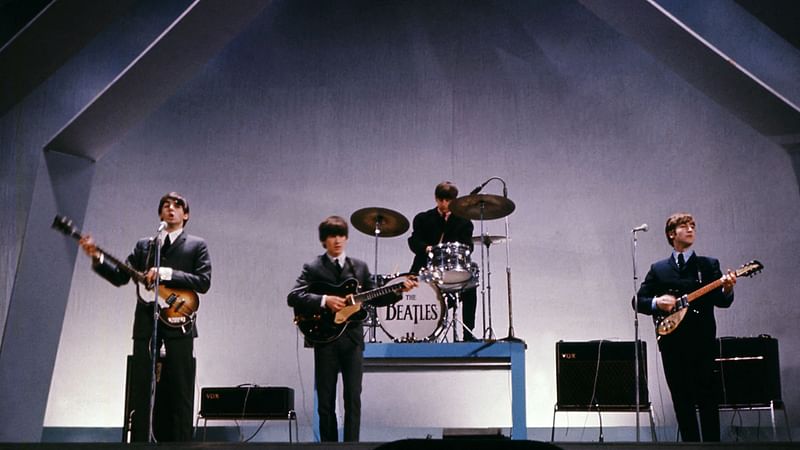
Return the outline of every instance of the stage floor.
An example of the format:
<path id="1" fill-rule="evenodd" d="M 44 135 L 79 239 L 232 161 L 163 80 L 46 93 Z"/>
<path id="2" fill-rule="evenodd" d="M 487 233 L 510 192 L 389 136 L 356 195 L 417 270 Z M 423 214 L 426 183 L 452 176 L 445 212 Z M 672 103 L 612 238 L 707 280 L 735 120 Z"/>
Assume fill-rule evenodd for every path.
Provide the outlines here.
<path id="1" fill-rule="evenodd" d="M 800 443 L 780 442 L 694 443 L 576 443 L 563 442 L 547 443 L 535 441 L 470 439 L 416 439 L 379 443 L 251 443 L 199 442 L 176 444 L 166 443 L 158 444 L 157 448 L 164 450 L 192 450 L 205 449 L 212 450 L 245 448 L 256 450 L 273 450 L 294 448 L 308 450 L 391 450 L 406 449 L 415 450 L 454 449 L 475 450 L 479 449 L 498 450 L 508 449 L 555 450 L 590 450 L 594 449 L 615 450 L 684 450 L 721 448 L 747 450 L 800 450 Z M 135 448 L 154 448 L 149 444 L 95 443 L 0 443 L 0 450 L 51 450 L 55 449 L 74 450 L 84 449 L 93 450 L 121 450 Z"/>

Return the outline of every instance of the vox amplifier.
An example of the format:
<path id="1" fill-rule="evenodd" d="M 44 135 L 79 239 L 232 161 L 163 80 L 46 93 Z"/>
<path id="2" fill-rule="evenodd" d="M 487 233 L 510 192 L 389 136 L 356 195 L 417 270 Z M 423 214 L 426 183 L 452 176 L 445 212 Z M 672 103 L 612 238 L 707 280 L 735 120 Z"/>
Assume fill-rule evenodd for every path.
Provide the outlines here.
<path id="1" fill-rule="evenodd" d="M 762 335 L 758 337 L 722 337 L 717 340 L 716 370 L 717 380 L 717 397 L 721 407 L 735 407 L 762 406 L 781 401 L 781 388 L 778 340 L 767 335 Z"/>
<path id="2" fill-rule="evenodd" d="M 294 409 L 294 392 L 292 388 L 282 387 L 238 386 L 240 387 L 207 387 L 201 389 L 201 401 L 199 414 L 206 419 L 286 419 Z"/>
<path id="3" fill-rule="evenodd" d="M 568 342 L 560 341 L 556 343 L 557 406 L 561 409 L 617 409 L 626 410 L 636 407 L 635 372 L 635 347 L 633 341 L 604 341 Z M 647 370 L 646 342 L 641 342 L 639 372 L 640 370 L 639 399 L 640 406 L 647 407 L 649 403 L 646 374 Z"/>

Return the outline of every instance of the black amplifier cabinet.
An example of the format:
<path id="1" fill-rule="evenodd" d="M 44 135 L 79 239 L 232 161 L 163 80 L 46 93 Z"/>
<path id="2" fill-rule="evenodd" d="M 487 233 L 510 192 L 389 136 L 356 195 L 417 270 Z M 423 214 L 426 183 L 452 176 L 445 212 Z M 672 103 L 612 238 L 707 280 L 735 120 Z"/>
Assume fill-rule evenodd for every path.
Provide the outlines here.
<path id="1" fill-rule="evenodd" d="M 781 391 L 780 372 L 778 352 L 778 340 L 766 335 L 762 335 L 758 337 L 724 337 L 717 339 L 716 375 L 718 380 L 716 384 L 718 399 L 721 408 L 729 408 L 759 406 L 768 406 L 773 402 L 781 402 Z"/>
<path id="2" fill-rule="evenodd" d="M 603 341 L 568 342 L 560 341 L 556 343 L 557 397 L 557 408 L 562 409 L 583 409 L 631 410 L 636 408 L 635 387 L 635 347 L 633 341 Z M 639 404 L 642 408 L 649 407 L 649 401 L 646 374 L 646 342 L 640 342 L 640 367 Z"/>
<path id="3" fill-rule="evenodd" d="M 201 389 L 201 408 L 199 414 L 206 419 L 287 419 L 294 408 L 294 392 L 292 388 L 284 387 L 239 386 L 241 387 L 207 387 Z"/>

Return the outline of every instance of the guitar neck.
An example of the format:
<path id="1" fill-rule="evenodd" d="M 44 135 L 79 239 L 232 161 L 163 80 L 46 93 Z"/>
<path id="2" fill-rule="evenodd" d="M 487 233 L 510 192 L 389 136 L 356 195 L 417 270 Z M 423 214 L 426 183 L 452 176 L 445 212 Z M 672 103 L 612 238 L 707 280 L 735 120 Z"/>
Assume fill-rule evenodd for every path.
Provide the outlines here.
<path id="1" fill-rule="evenodd" d="M 123 271 L 130 275 L 137 283 L 147 284 L 145 274 L 134 269 L 124 262 L 115 257 L 99 247 L 96 249 L 102 253 L 103 253 L 104 257 L 112 262 Z"/>
<path id="2" fill-rule="evenodd" d="M 96 246 L 97 251 L 103 254 L 105 259 L 107 259 L 113 263 L 123 271 L 133 278 L 136 282 L 146 284 L 146 275 L 134 269 L 111 254 L 100 247 Z M 79 241 L 84 237 L 77 231 L 68 232 L 68 235 Z"/>
<path id="3" fill-rule="evenodd" d="M 687 301 L 691 302 L 698 298 L 703 296 L 708 293 L 722 286 L 722 279 L 719 279 L 687 295 Z"/>
<path id="4" fill-rule="evenodd" d="M 687 295 L 687 301 L 690 302 L 722 286 L 722 277 L 709 284 Z M 750 273 L 755 269 L 746 267 L 742 267 L 734 272 L 737 277 L 746 276 L 753 273 Z"/>
<path id="5" fill-rule="evenodd" d="M 366 303 L 370 301 L 388 294 L 393 293 L 402 289 L 403 287 L 403 283 L 397 283 L 361 293 L 355 294 L 353 295 L 353 299 L 354 303 Z"/>

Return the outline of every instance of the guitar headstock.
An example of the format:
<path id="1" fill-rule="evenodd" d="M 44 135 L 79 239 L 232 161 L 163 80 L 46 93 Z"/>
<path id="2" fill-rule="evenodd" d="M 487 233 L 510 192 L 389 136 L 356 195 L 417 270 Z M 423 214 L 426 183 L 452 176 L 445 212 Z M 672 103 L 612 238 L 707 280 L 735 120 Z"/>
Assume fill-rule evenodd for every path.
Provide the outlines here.
<path id="1" fill-rule="evenodd" d="M 80 238 L 81 236 L 79 231 L 74 225 L 72 220 L 65 216 L 56 215 L 52 224 L 51 227 L 65 234 L 66 235 Z"/>
<path id="2" fill-rule="evenodd" d="M 755 275 L 763 270 L 763 264 L 756 260 L 753 260 L 743 265 L 737 270 L 735 272 L 737 277 L 741 277 L 744 276 L 749 277 Z"/>

